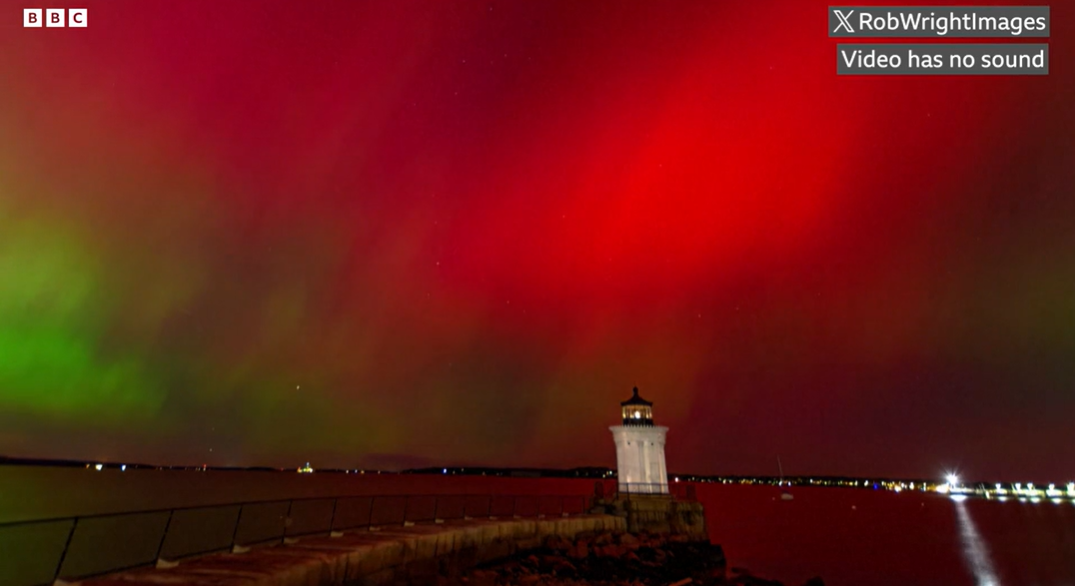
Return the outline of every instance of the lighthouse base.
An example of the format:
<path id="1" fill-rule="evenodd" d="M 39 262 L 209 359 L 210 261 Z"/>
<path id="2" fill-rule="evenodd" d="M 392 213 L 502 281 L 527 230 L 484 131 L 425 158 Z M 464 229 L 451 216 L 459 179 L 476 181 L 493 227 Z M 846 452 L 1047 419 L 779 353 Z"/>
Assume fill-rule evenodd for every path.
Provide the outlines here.
<path id="1" fill-rule="evenodd" d="M 708 541 L 704 508 L 701 503 L 677 501 L 667 496 L 630 494 L 629 499 L 626 495 L 609 500 L 599 500 L 594 511 L 626 518 L 628 532 L 634 533 L 645 532 L 685 536 L 692 541 Z"/>

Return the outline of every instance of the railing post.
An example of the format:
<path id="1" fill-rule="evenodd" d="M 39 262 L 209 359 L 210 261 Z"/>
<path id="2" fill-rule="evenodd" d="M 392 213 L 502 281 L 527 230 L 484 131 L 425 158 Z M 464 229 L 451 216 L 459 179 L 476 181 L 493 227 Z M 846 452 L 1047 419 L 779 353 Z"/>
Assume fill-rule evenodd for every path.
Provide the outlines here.
<path id="1" fill-rule="evenodd" d="M 240 527 L 243 510 L 245 505 L 240 504 L 236 519 L 230 546 L 231 550 L 234 552 L 236 545 L 236 541 L 238 532 Z"/>
<path id="2" fill-rule="evenodd" d="M 78 524 L 79 519 L 77 516 L 74 520 L 70 529 L 62 552 L 57 563 L 54 574 L 53 583 L 59 579 L 63 563 L 65 559 L 72 541 L 76 529 Z"/>
<path id="3" fill-rule="evenodd" d="M 173 508 L 169 513 L 157 550 L 156 554 L 155 559 L 159 562 L 168 533 L 175 511 Z"/>
<path id="4" fill-rule="evenodd" d="M 411 495 L 405 495 L 405 501 L 403 513 L 403 517 L 402 524 L 406 527 L 407 519 L 407 513 L 409 509 L 409 504 L 411 499 Z"/>
<path id="5" fill-rule="evenodd" d="M 289 501 L 288 509 L 283 521 L 283 526 L 282 530 L 281 543 L 282 544 L 286 543 L 288 530 L 291 524 L 291 512 L 293 507 L 294 499 L 290 499 Z"/>
<path id="6" fill-rule="evenodd" d="M 334 530 L 334 525 L 336 513 L 337 510 L 339 497 L 335 497 L 334 500 L 332 513 L 330 519 L 329 533 L 332 534 Z"/>

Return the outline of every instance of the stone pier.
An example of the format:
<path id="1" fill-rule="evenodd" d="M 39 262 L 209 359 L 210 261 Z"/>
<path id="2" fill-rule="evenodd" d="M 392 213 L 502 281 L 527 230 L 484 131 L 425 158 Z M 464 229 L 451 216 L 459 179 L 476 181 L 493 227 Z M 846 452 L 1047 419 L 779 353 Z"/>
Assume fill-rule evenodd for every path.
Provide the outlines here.
<path id="1" fill-rule="evenodd" d="M 292 540 L 285 544 L 257 547 L 241 553 L 219 553 L 181 560 L 176 563 L 160 562 L 156 568 L 136 569 L 82 581 L 82 586 L 352 586 L 437 583 L 438 577 L 452 577 L 479 564 L 490 562 L 539 546 L 551 535 L 571 539 L 583 534 L 607 532 L 622 533 L 628 530 L 626 517 L 601 514 L 591 514 L 551 519 L 479 519 L 430 524 L 388 527 Z"/>
<path id="2" fill-rule="evenodd" d="M 697 502 L 682 501 L 676 500 L 667 495 L 629 495 L 629 497 L 622 496 L 608 500 L 599 499 L 591 512 L 616 516 L 624 519 L 627 527 L 627 531 L 632 533 L 647 532 L 674 535 L 683 535 L 692 541 L 708 541 L 708 537 L 703 506 Z"/>

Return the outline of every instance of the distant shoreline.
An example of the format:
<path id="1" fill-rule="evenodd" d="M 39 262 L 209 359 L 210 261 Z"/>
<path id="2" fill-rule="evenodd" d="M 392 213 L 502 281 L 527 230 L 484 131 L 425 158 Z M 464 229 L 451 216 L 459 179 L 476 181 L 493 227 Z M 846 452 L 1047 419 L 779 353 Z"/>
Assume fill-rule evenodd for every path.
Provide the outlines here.
<path id="1" fill-rule="evenodd" d="M 945 483 L 919 479 L 865 478 L 856 477 L 795 475 L 782 477 L 735 475 L 724 476 L 681 474 L 669 476 L 669 484 L 681 482 L 688 483 L 771 486 L 785 488 L 813 487 L 875 490 L 924 492 L 960 497 L 994 499 L 1075 499 L 1073 484 L 976 482 L 965 483 L 959 490 L 948 491 Z M 182 471 L 312 473 L 325 474 L 410 474 L 484 476 L 519 478 L 565 478 L 603 480 L 613 481 L 616 477 L 615 470 L 605 467 L 581 467 L 565 469 L 545 468 L 510 468 L 457 466 L 414 468 L 400 470 L 279 468 L 263 466 L 242 467 L 174 465 L 156 465 L 141 463 L 96 462 L 80 460 L 62 460 L 0 456 L 0 466 L 26 466 L 72 468 L 83 468 L 95 470 L 157 470 Z"/>

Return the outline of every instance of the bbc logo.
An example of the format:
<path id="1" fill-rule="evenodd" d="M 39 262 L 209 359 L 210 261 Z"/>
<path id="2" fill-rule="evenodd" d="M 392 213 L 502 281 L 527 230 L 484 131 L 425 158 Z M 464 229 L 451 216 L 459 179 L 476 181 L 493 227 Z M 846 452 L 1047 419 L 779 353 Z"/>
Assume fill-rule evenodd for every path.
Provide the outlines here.
<path id="1" fill-rule="evenodd" d="M 87 16 L 88 10 L 84 8 L 78 9 L 64 9 L 24 9 L 24 28 L 49 27 L 72 27 L 76 28 L 87 27 Z"/>

